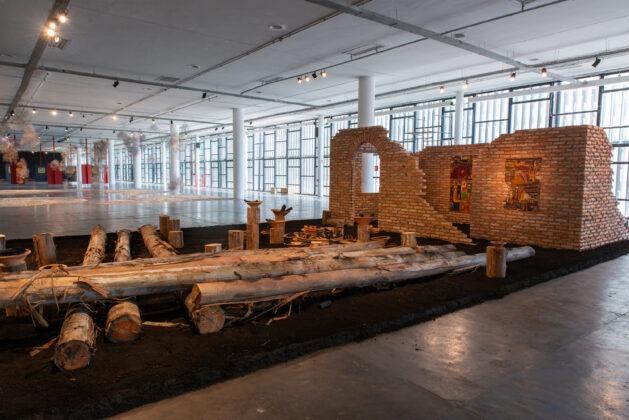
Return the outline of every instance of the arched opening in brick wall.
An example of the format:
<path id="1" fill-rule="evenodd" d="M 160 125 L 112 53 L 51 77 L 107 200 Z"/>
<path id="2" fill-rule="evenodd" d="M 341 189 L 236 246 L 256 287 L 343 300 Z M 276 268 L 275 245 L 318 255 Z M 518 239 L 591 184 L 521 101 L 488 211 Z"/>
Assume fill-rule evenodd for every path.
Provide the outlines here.
<path id="1" fill-rule="evenodd" d="M 356 148 L 353 158 L 354 177 L 359 183 L 359 191 L 362 193 L 378 193 L 380 188 L 380 158 L 376 147 L 370 143 L 364 143 Z M 368 172 L 365 171 L 366 168 Z"/>

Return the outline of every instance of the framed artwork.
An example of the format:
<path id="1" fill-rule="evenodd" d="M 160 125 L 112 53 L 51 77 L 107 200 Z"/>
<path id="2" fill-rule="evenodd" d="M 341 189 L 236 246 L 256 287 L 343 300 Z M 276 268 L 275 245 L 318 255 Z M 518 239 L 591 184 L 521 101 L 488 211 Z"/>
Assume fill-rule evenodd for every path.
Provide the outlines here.
<path id="1" fill-rule="evenodd" d="M 472 157 L 466 157 L 454 156 L 451 161 L 450 182 L 450 211 L 468 213 L 471 211 L 472 190 Z"/>
<path id="2" fill-rule="evenodd" d="M 505 201 L 504 208 L 522 211 L 535 211 L 539 210 L 540 191 L 541 185 L 538 176 L 541 169 L 541 158 L 531 158 L 529 159 L 506 159 L 505 164 L 505 181 L 509 187 L 509 195 Z"/>

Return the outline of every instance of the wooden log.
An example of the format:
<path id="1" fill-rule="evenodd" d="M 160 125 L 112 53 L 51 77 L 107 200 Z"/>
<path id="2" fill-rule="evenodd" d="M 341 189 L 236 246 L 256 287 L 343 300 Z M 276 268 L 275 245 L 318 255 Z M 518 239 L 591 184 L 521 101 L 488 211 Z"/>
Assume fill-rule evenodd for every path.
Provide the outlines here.
<path id="1" fill-rule="evenodd" d="M 6 248 L 6 235 L 2 234 L 0 234 L 0 250 L 5 250 Z"/>
<path id="2" fill-rule="evenodd" d="M 247 207 L 247 217 L 246 240 L 246 249 L 251 250 L 255 249 L 259 249 L 259 233 L 260 213 L 260 209 L 257 205 L 253 207 Z"/>
<path id="3" fill-rule="evenodd" d="M 491 242 L 495 245 L 486 247 L 487 259 L 486 272 L 487 278 L 506 278 L 507 258 L 507 249 L 504 247 L 504 243 Z"/>
<path id="4" fill-rule="evenodd" d="M 57 367 L 62 370 L 69 371 L 86 367 L 90 363 L 95 343 L 94 323 L 90 315 L 86 309 L 82 308 L 78 308 L 68 312 L 64 321 L 56 346 L 54 357 L 54 362 Z"/>
<path id="5" fill-rule="evenodd" d="M 205 244 L 204 247 L 204 252 L 209 254 L 213 254 L 222 252 L 222 244 L 218 243 L 212 243 L 210 244 Z"/>
<path id="6" fill-rule="evenodd" d="M 402 232 L 401 235 L 401 246 L 411 247 L 415 247 L 417 246 L 416 233 L 414 232 Z"/>
<path id="7" fill-rule="evenodd" d="M 383 265 L 367 268 L 346 269 L 323 272 L 316 272 L 300 275 L 289 275 L 276 278 L 265 278 L 255 281 L 242 280 L 227 282 L 217 282 L 197 284 L 193 287 L 193 293 L 198 293 L 199 297 L 197 301 L 199 305 L 220 304 L 272 299 L 307 291 L 311 292 L 316 291 L 368 286 L 376 284 L 394 282 L 441 274 L 464 267 L 485 265 L 486 254 L 482 253 L 450 259 L 437 258 L 423 262 Z M 509 249 L 508 256 L 510 260 L 526 258 L 534 255 L 534 250 L 529 247 Z"/>
<path id="8" fill-rule="evenodd" d="M 130 244 L 130 230 L 123 229 L 117 232 L 117 239 L 114 256 L 114 262 L 120 262 L 128 261 L 131 259 Z"/>
<path id="9" fill-rule="evenodd" d="M 273 227 L 269 229 L 270 239 L 270 244 L 275 245 L 279 245 L 284 244 L 284 237 L 282 233 L 282 229 L 279 227 Z"/>
<path id="10" fill-rule="evenodd" d="M 127 342 L 136 340 L 140 336 L 142 329 L 142 325 L 139 307 L 134 303 L 126 301 L 117 304 L 111 307 L 108 312 L 106 321 L 105 334 L 109 341 L 116 343 Z"/>
<path id="11" fill-rule="evenodd" d="M 185 304 L 190 321 L 196 328 L 200 334 L 206 334 L 218 332 L 223 328 L 225 321 L 225 312 L 217 305 L 212 306 L 208 305 L 199 305 L 196 303 L 198 299 L 198 295 L 191 291 L 185 299 Z"/>
<path id="12" fill-rule="evenodd" d="M 217 281 L 256 280 L 265 277 L 278 277 L 290 274 L 304 274 L 337 270 L 413 263 L 443 258 L 439 256 L 431 257 L 416 253 L 409 248 L 397 248 L 377 249 L 328 254 L 316 251 L 317 248 L 301 248 L 299 252 L 272 257 L 272 254 L 260 255 L 253 263 L 251 258 L 239 257 L 216 257 L 206 256 L 205 260 L 194 259 L 188 262 L 176 264 L 155 263 L 154 265 L 97 267 L 87 270 L 68 268 L 68 275 L 64 272 L 46 273 L 36 280 L 31 280 L 34 272 L 26 272 L 25 277 L 7 276 L 0 281 L 0 308 L 22 305 L 27 297 L 32 304 L 65 303 L 100 300 L 106 297 L 115 298 L 189 290 L 196 283 Z M 54 289 L 51 283 L 51 275 L 54 280 Z M 380 255 L 371 256 L 372 252 Z"/>
<path id="13" fill-rule="evenodd" d="M 159 231 L 161 239 L 165 241 L 168 240 L 169 224 L 169 216 L 167 215 L 160 215 L 159 218 Z"/>
<path id="14" fill-rule="evenodd" d="M 183 232 L 180 230 L 171 230 L 173 231 L 169 231 L 169 241 L 168 241 L 172 246 L 172 247 L 176 249 L 180 249 L 184 247 L 184 241 Z"/>
<path id="15" fill-rule="evenodd" d="M 329 222 L 329 220 L 332 216 L 332 212 L 329 210 L 323 210 L 322 213 L 322 226 L 327 226 Z"/>
<path id="16" fill-rule="evenodd" d="M 322 246 L 328 243 L 326 242 L 328 241 L 319 240 L 312 240 L 310 243 L 310 247 L 317 247 Z"/>
<path id="17" fill-rule="evenodd" d="M 105 255 L 106 237 L 106 233 L 101 225 L 96 225 L 91 232 L 91 236 L 86 253 L 85 253 L 82 265 L 94 265 L 99 264 L 103 260 Z"/>
<path id="18" fill-rule="evenodd" d="M 41 233 L 43 234 L 33 235 L 32 240 L 33 240 L 35 255 L 35 259 L 37 262 L 39 267 L 51 264 L 57 264 L 56 249 L 52 233 Z"/>
<path id="19" fill-rule="evenodd" d="M 168 230 L 169 232 L 175 230 L 181 230 L 180 225 L 180 219 L 170 219 L 168 222 Z M 165 237 L 168 238 L 168 237 L 169 236 Z"/>
<path id="20" fill-rule="evenodd" d="M 369 225 L 359 224 L 357 227 L 357 238 L 358 242 L 368 242 L 370 239 L 370 227 Z"/>
<path id="21" fill-rule="evenodd" d="M 143 239 L 145 245 L 147 249 L 153 257 L 165 257 L 177 254 L 176 253 L 175 250 L 171 245 L 166 242 L 161 240 L 157 234 L 156 229 L 153 225 L 146 224 L 139 228 L 139 231 Z"/>
<path id="22" fill-rule="evenodd" d="M 241 230 L 228 230 L 228 250 L 240 250 L 244 249 L 245 231 Z"/>

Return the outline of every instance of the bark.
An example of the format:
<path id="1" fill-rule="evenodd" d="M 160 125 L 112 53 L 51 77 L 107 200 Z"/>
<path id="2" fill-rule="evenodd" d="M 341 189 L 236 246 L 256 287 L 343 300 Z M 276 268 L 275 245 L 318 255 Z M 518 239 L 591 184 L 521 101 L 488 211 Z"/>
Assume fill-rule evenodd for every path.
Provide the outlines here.
<path id="1" fill-rule="evenodd" d="M 245 231 L 241 230 L 228 230 L 228 250 L 244 250 L 244 243 Z"/>
<path id="2" fill-rule="evenodd" d="M 114 259 L 115 262 L 122 262 L 131 260 L 130 243 L 130 231 L 125 229 L 124 229 L 117 232 L 118 237 L 115 250 Z"/>
<path id="3" fill-rule="evenodd" d="M 222 252 L 222 244 L 218 243 L 212 243 L 210 244 L 205 244 L 204 247 L 204 252 L 208 254 L 214 254 Z"/>
<path id="4" fill-rule="evenodd" d="M 160 215 L 159 218 L 159 232 L 161 239 L 165 241 L 168 240 L 169 224 L 169 216 L 167 215 Z"/>
<path id="5" fill-rule="evenodd" d="M 106 233 L 101 225 L 96 225 L 91 232 L 91 236 L 87 251 L 86 251 L 82 265 L 86 266 L 99 264 L 103 260 L 105 255 L 106 237 Z"/>
<path id="6" fill-rule="evenodd" d="M 176 255 L 175 249 L 171 245 L 166 242 L 161 240 L 158 235 L 155 227 L 147 224 L 139 228 L 139 232 L 140 232 L 144 242 L 145 246 L 152 256 L 157 258 L 161 257 L 165 257 L 169 256 Z"/>
<path id="7" fill-rule="evenodd" d="M 35 255 L 35 259 L 37 262 L 39 267 L 51 264 L 57 264 L 56 249 L 52 233 L 43 233 L 38 235 L 33 235 L 32 240 L 33 240 Z"/>
<path id="8" fill-rule="evenodd" d="M 501 246 L 487 246 L 487 257 L 486 274 L 488 278 L 506 278 L 507 249 Z"/>
<path id="9" fill-rule="evenodd" d="M 106 337 L 111 341 L 116 343 L 133 341 L 140 336 L 142 323 L 139 309 L 137 305 L 131 302 L 122 302 L 111 307 L 108 312 L 105 331 Z"/>
<path id="10" fill-rule="evenodd" d="M 184 247 L 184 241 L 183 232 L 180 230 L 172 230 L 174 231 L 169 231 L 169 241 L 168 241 L 172 247 L 176 249 L 180 249 Z"/>
<path id="11" fill-rule="evenodd" d="M 225 321 L 225 313 L 219 306 L 201 305 L 196 305 L 197 296 L 192 292 L 186 297 L 185 304 L 188 314 L 190 320 L 200 334 L 206 334 L 220 331 L 224 325 Z"/>
<path id="12" fill-rule="evenodd" d="M 95 341 L 94 324 L 92 318 L 86 310 L 82 309 L 76 309 L 69 312 L 63 324 L 57 343 L 54 358 L 54 363 L 59 369 L 68 371 L 82 368 L 89 365 L 94 347 Z"/>

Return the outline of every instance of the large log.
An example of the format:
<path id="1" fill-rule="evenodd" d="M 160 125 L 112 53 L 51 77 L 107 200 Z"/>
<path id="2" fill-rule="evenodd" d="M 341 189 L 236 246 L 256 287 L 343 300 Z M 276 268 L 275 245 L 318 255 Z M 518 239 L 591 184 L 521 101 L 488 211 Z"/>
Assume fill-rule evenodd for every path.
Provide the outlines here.
<path id="1" fill-rule="evenodd" d="M 54 358 L 54 362 L 57 367 L 62 370 L 76 370 L 88 366 L 90 362 L 95 342 L 94 323 L 88 312 L 83 308 L 76 308 L 68 312 L 57 341 Z"/>
<path id="2" fill-rule="evenodd" d="M 492 242 L 495 246 L 488 246 L 486 249 L 487 257 L 486 274 L 488 278 L 505 278 L 506 276 L 507 248 L 504 248 L 504 243 L 500 242 Z"/>
<path id="3" fill-rule="evenodd" d="M 123 229 L 117 232 L 117 236 L 116 249 L 115 247 L 114 260 L 116 262 L 122 262 L 131 260 L 130 243 L 130 230 Z"/>
<path id="4" fill-rule="evenodd" d="M 160 239 L 157 233 L 156 228 L 152 225 L 147 224 L 140 227 L 139 231 L 143 239 L 145 246 L 150 253 L 154 257 L 165 257 L 169 256 L 176 255 L 176 251 L 171 245 L 164 241 Z"/>
<path id="5" fill-rule="evenodd" d="M 52 233 L 41 233 L 43 234 L 33 235 L 32 238 L 34 246 L 35 255 L 35 259 L 39 267 L 51 264 L 57 264 L 56 249 Z"/>
<path id="6" fill-rule="evenodd" d="M 94 267 L 90 270 L 76 270 L 70 267 L 67 273 L 60 271 L 52 273 L 42 272 L 40 278 L 32 279 L 33 272 L 22 273 L 22 277 L 10 276 L 4 277 L 0 284 L 0 308 L 14 306 L 28 297 L 31 303 L 62 303 L 99 300 L 106 298 L 113 298 L 188 290 L 196 283 L 219 281 L 254 280 L 264 277 L 276 277 L 294 274 L 302 274 L 385 265 L 413 263 L 441 257 L 418 254 L 407 248 L 394 248 L 367 250 L 332 254 L 314 253 L 306 257 L 291 258 L 291 254 L 277 256 L 273 262 L 272 253 L 255 260 L 243 256 L 206 258 L 177 264 L 159 263 L 148 265 L 128 267 L 124 266 Z M 315 248 L 305 248 L 306 252 Z M 50 281 L 54 278 L 54 288 Z"/>
<path id="7" fill-rule="evenodd" d="M 89 244 L 86 252 L 84 258 L 82 265 L 94 265 L 99 264 L 103 260 L 105 255 L 106 237 L 106 233 L 101 225 L 96 225 L 91 232 L 91 236 Z"/>
<path id="8" fill-rule="evenodd" d="M 133 341 L 139 337 L 142 329 L 142 325 L 140 313 L 138 306 L 134 303 L 126 301 L 116 304 L 109 309 L 107 316 L 105 332 L 106 337 L 112 342 L 116 343 Z"/>
<path id="9" fill-rule="evenodd" d="M 384 283 L 394 282 L 442 274 L 452 270 L 473 266 L 483 266 L 486 262 L 486 255 L 483 253 L 450 259 L 436 258 L 430 261 L 384 265 L 368 268 L 345 269 L 323 272 L 317 272 L 301 275 L 291 275 L 274 278 L 264 278 L 257 281 L 245 281 L 217 282 L 198 284 L 194 286 L 192 292 L 197 296 L 196 305 L 205 305 L 244 302 L 277 298 L 306 291 L 317 291 L 367 286 Z M 507 258 L 511 261 L 531 257 L 536 252 L 530 247 L 522 247 L 509 250 Z"/>
<path id="10" fill-rule="evenodd" d="M 197 296 L 192 292 L 185 298 L 185 304 L 189 318 L 200 334 L 204 334 L 213 333 L 221 330 L 225 322 L 225 313 L 219 306 L 201 305 L 196 305 Z"/>

